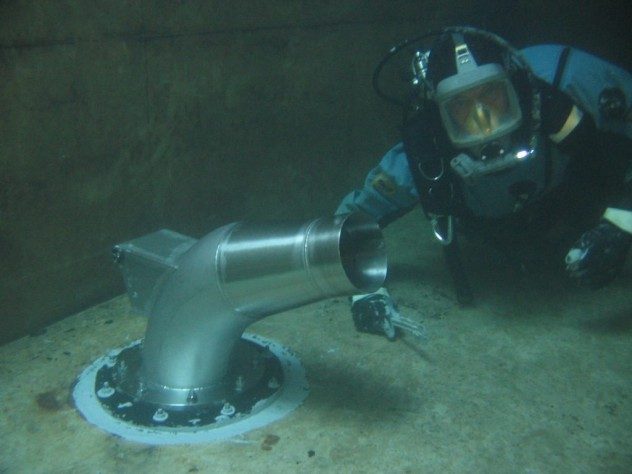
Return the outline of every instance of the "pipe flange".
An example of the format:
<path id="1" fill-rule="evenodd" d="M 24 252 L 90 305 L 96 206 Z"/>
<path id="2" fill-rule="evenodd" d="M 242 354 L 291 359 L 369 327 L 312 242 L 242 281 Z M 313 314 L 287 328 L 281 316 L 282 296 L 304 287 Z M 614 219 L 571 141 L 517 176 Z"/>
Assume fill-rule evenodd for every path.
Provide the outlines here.
<path id="1" fill-rule="evenodd" d="M 136 359 L 140 348 L 140 340 L 125 347 L 111 351 L 105 356 L 98 359 L 85 369 L 76 381 L 73 392 L 76 407 L 88 421 L 107 431 L 132 441 L 150 444 L 204 443 L 229 438 L 266 425 L 285 416 L 300 404 L 308 394 L 308 387 L 303 368 L 297 358 L 288 350 L 275 342 L 254 334 L 243 334 L 239 343 L 257 349 L 250 353 L 264 355 L 251 363 L 257 368 L 255 381 L 252 375 L 228 374 L 232 390 L 222 392 L 223 398 L 209 401 L 202 391 L 188 390 L 188 403 L 162 405 L 142 400 L 142 391 L 133 393 L 122 383 L 121 366 L 129 369 L 128 361 Z M 203 395 L 204 402 L 200 402 L 198 392 Z M 125 370 L 126 375 L 129 380 L 129 370 Z"/>
<path id="2" fill-rule="evenodd" d="M 116 412 L 115 404 L 131 402 L 142 402 L 170 410 L 190 412 L 209 410 L 217 412 L 225 400 L 231 400 L 235 405 L 240 407 L 240 412 L 249 411 L 250 400 L 272 399 L 275 395 L 276 390 L 270 390 L 270 386 L 283 379 L 283 373 L 278 360 L 267 347 L 242 339 L 235 342 L 225 376 L 214 384 L 198 387 L 176 388 L 154 383 L 148 383 L 141 375 L 141 367 L 142 357 L 140 344 L 133 345 L 122 350 L 113 358 L 113 362 L 103 366 L 98 372 L 96 378 L 97 387 L 116 387 L 117 394 L 114 400 L 102 400 Z M 145 415 L 145 421 L 138 420 L 139 424 L 147 425 L 148 419 Z"/>

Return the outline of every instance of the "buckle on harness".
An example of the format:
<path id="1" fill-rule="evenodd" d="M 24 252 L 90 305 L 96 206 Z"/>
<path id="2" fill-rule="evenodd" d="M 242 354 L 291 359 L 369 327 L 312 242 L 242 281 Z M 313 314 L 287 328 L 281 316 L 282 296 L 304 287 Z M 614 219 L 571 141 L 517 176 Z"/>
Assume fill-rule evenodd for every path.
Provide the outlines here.
<path id="1" fill-rule="evenodd" d="M 433 231 L 435 237 L 442 245 L 446 246 L 451 244 L 453 239 L 453 222 L 454 218 L 450 215 L 431 215 L 431 218 L 430 218 Z"/>

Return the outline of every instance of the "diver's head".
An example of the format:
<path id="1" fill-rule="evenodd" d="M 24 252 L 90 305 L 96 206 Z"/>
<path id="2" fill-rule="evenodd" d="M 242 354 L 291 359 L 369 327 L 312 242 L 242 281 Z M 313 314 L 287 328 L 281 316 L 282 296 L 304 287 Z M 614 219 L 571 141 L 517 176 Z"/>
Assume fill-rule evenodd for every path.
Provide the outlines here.
<path id="1" fill-rule="evenodd" d="M 486 32 L 472 29 L 446 29 L 436 40 L 429 53 L 425 82 L 430 91 L 429 96 L 437 103 L 442 123 L 453 146 L 479 159 L 486 160 L 503 156 L 519 143 L 527 141 L 531 132 L 531 110 L 533 106 L 533 92 L 527 76 L 528 72 L 517 60 L 515 50 Z"/>

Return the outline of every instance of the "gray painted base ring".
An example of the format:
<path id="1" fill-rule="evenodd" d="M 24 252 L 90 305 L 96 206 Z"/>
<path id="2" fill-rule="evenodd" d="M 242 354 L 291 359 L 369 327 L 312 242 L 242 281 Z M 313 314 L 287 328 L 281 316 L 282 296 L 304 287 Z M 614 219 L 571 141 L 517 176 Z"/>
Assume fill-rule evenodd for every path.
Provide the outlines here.
<path id="1" fill-rule="evenodd" d="M 284 417 L 301 404 L 308 394 L 309 390 L 304 370 L 296 356 L 286 348 L 273 341 L 257 335 L 244 333 L 241 338 L 267 348 L 280 360 L 284 374 L 284 382 L 279 393 L 272 402 L 260 410 L 248 415 L 225 422 L 201 427 L 199 429 L 187 428 L 183 429 L 153 428 L 131 424 L 113 416 L 100 402 L 95 392 L 95 380 L 98 370 L 121 351 L 140 342 L 135 341 L 127 346 L 113 350 L 95 361 L 82 372 L 78 378 L 73 391 L 74 404 L 87 421 L 106 431 L 131 441 L 153 445 L 198 444 L 224 440 L 243 434 L 254 429 L 260 428 Z"/>

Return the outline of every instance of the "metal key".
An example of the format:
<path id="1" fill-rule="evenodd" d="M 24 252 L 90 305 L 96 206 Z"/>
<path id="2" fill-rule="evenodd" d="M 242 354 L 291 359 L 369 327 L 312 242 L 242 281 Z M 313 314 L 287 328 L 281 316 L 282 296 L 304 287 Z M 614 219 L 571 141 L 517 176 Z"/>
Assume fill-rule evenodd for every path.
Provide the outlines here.
<path id="1" fill-rule="evenodd" d="M 422 324 L 405 317 L 404 317 L 397 311 L 391 314 L 391 321 L 393 325 L 412 334 L 413 336 L 417 337 L 423 341 L 427 341 L 427 334 L 425 328 Z"/>
<path id="2" fill-rule="evenodd" d="M 397 308 L 389 298 L 387 305 L 387 315 L 388 319 L 392 325 L 410 333 L 416 337 L 423 341 L 427 341 L 427 334 L 425 328 L 422 324 L 401 315 L 401 314 Z"/>

